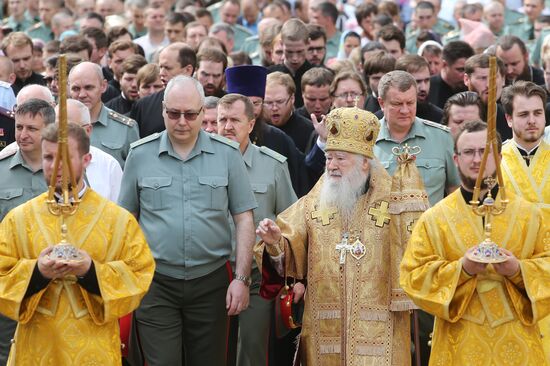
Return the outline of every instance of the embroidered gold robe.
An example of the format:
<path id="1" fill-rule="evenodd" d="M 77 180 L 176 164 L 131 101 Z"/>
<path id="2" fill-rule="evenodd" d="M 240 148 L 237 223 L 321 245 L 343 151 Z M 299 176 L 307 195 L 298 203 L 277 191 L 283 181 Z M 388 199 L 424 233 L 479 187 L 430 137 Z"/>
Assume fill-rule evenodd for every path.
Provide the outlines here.
<path id="1" fill-rule="evenodd" d="M 140 228 L 132 215 L 88 188 L 76 213 L 66 219 L 69 242 L 87 252 L 94 262 L 101 296 L 89 293 L 73 280 L 68 279 L 51 281 L 46 288 L 28 298 L 24 297 L 40 252 L 45 248 L 60 241 L 60 218 L 50 214 L 45 201 L 48 194 L 43 194 L 12 210 L 0 224 L 0 312 L 19 322 L 8 365 L 121 365 L 121 355 L 118 319 L 136 308 L 149 287 L 154 271 L 154 261 Z"/>
<path id="2" fill-rule="evenodd" d="M 277 223 L 281 228 L 285 243 L 285 266 L 287 275 L 300 280 L 307 279 L 307 290 L 300 342 L 302 365 L 313 366 L 364 366 L 368 365 L 385 366 L 401 366 L 410 364 L 409 311 L 390 311 L 392 259 L 390 253 L 390 237 L 388 208 L 391 179 L 381 166 L 372 165 L 370 185 L 367 193 L 360 197 L 356 205 L 352 222 L 348 227 L 344 227 L 340 215 L 336 213 L 323 217 L 317 209 L 323 179 L 305 196 L 277 217 Z M 336 245 L 341 242 L 344 233 L 349 233 L 350 245 L 358 238 L 365 246 L 365 255 L 358 260 L 347 251 L 344 264 L 340 266 L 340 251 L 336 250 Z"/>
<path id="3" fill-rule="evenodd" d="M 414 229 L 401 265 L 400 282 L 403 289 L 418 306 L 436 316 L 431 352 L 430 365 L 458 366 L 545 365 L 545 360 L 537 322 L 550 312 L 550 249 L 548 224 L 543 222 L 540 210 L 534 205 L 522 199 L 512 197 L 504 213 L 494 218 L 492 228 L 492 239 L 501 246 L 513 252 L 520 261 L 520 272 L 509 279 L 497 274 L 490 265 L 485 273 L 470 277 L 462 270 L 461 259 L 467 250 L 481 242 L 484 238 L 482 218 L 474 214 L 463 198 L 460 190 L 457 190 L 422 215 Z"/>
<path id="4" fill-rule="evenodd" d="M 548 224 L 550 221 L 550 147 L 546 142 L 542 141 L 528 167 L 514 142 L 510 141 L 503 146 L 502 153 L 502 161 L 501 165 L 505 184 L 512 192 L 530 202 L 537 204 L 541 209 L 543 216 L 543 221 Z M 548 364 L 550 364 L 550 316 L 539 321 L 539 327 L 543 338 L 543 343 Z"/>

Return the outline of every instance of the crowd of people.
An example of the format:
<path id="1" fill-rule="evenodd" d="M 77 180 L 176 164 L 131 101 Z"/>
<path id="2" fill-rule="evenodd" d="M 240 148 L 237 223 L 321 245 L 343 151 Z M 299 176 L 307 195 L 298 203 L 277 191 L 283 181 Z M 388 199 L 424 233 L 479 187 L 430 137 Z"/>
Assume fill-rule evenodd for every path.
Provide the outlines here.
<path id="1" fill-rule="evenodd" d="M 550 106 L 550 11 L 543 0 L 419 0 L 333 0 L 6 0 L 1 11 L 0 102 L 0 365 L 31 365 L 274 365 L 537 365 L 550 364 L 550 252 Z M 66 220 L 68 239 L 79 248 L 83 261 L 59 261 L 49 255 L 60 238 L 60 218 L 49 215 L 47 190 L 54 173 L 62 89 L 66 91 L 69 148 L 79 204 L 76 214 Z M 473 248 L 483 240 L 485 220 L 470 209 L 475 183 L 481 173 L 488 183 L 481 186 L 481 197 L 488 194 L 508 207 L 491 221 L 493 240 L 501 246 L 505 263 L 481 264 L 470 259 Z M 494 117 L 499 158 L 482 164 L 487 147 L 487 122 Z M 292 293 L 292 315 L 301 327 L 290 327 L 278 299 Z M 393 192 L 399 179 L 421 199 L 412 203 Z M 68 75 L 59 75 L 60 55 L 64 55 Z M 496 58 L 496 76 L 490 81 L 490 63 Z M 61 194 L 61 173 L 57 173 L 56 194 Z M 504 187 L 489 182 L 502 175 Z"/>

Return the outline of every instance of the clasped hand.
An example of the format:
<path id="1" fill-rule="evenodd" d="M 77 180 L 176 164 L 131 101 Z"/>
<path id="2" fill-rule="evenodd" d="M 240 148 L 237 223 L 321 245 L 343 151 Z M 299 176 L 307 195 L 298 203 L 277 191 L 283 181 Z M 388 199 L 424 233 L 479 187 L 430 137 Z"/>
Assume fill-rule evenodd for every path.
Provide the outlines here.
<path id="1" fill-rule="evenodd" d="M 74 275 L 78 277 L 82 277 L 89 271 L 91 264 L 91 257 L 83 250 L 79 250 L 82 259 L 78 261 L 69 261 L 53 258 L 49 256 L 53 249 L 53 246 L 49 246 L 43 250 L 39 255 L 37 264 L 39 270 L 43 277 L 50 279 L 62 278 L 68 275 Z"/>
<path id="2" fill-rule="evenodd" d="M 501 275 L 506 277 L 510 277 L 516 274 L 520 269 L 519 265 L 519 261 L 511 251 L 501 248 L 500 247 L 501 252 L 508 258 L 505 262 L 499 263 L 493 263 L 492 265 L 496 272 Z M 465 255 L 462 260 L 462 264 L 463 268 L 468 274 L 472 276 L 481 273 L 485 272 L 487 265 L 486 263 L 481 263 L 475 262 L 471 260 Z M 467 253 L 473 252 L 474 248 L 470 248 Z"/>

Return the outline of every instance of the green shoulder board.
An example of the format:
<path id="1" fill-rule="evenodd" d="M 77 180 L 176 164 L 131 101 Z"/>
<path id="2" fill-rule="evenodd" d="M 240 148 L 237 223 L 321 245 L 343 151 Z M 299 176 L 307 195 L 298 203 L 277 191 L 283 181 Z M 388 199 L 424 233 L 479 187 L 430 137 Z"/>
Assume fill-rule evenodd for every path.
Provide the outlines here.
<path id="1" fill-rule="evenodd" d="M 230 146 L 236 149 L 239 149 L 239 145 L 238 143 L 234 141 L 217 134 L 212 134 L 212 133 L 208 135 L 213 139 L 220 142 Z"/>
<path id="2" fill-rule="evenodd" d="M 264 146 L 261 146 L 260 148 L 260 152 L 273 158 L 281 163 L 282 163 L 286 162 L 287 158 L 281 154 Z"/>
<path id="3" fill-rule="evenodd" d="M 130 144 L 130 147 L 133 148 L 144 144 L 157 139 L 159 138 L 161 134 L 157 132 L 157 133 L 152 134 L 136 141 Z"/>
<path id="4" fill-rule="evenodd" d="M 422 119 L 422 122 L 426 125 L 433 127 L 438 128 L 445 131 L 450 132 L 450 128 L 447 126 L 431 121 Z"/>
<path id="5" fill-rule="evenodd" d="M 111 109 L 108 113 L 109 118 L 110 118 L 118 122 L 127 126 L 131 127 L 135 126 L 136 122 L 132 119 L 112 110 Z"/>

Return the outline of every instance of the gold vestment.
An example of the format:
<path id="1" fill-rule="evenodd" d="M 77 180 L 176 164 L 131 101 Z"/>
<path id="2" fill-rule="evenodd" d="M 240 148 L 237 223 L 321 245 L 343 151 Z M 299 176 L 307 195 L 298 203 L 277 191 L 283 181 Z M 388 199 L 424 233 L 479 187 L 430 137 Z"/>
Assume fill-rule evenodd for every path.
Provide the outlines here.
<path id="1" fill-rule="evenodd" d="M 543 216 L 543 221 L 548 224 L 550 221 L 550 146 L 542 140 L 536 152 L 532 158 L 528 167 L 525 160 L 521 155 L 515 143 L 511 141 L 503 145 L 501 166 L 502 168 L 504 181 L 507 188 L 511 189 L 512 193 L 521 197 L 530 202 L 537 204 L 541 209 Z M 539 327 L 541 332 L 547 361 L 550 365 L 550 316 L 539 321 Z M 550 237 L 548 244 L 550 249 Z"/>
<path id="2" fill-rule="evenodd" d="M 391 246 L 388 209 L 391 179 L 381 166 L 372 164 L 369 190 L 358 199 L 351 222 L 345 228 L 339 213 L 335 212 L 325 215 L 318 210 L 319 196 L 323 182 L 322 178 L 311 192 L 278 216 L 277 221 L 284 238 L 286 275 L 299 280 L 307 280 L 307 289 L 300 341 L 302 364 L 309 366 L 329 366 L 333 365 L 360 366 L 372 365 L 381 366 L 401 366 L 410 364 L 409 311 L 390 311 L 392 288 L 391 276 L 394 260 L 391 256 Z M 359 240 L 365 247 L 364 255 L 359 258 L 352 256 L 351 251 L 346 253 L 344 264 L 340 264 L 341 252 L 335 248 L 347 232 L 350 245 Z"/>
<path id="3" fill-rule="evenodd" d="M 460 190 L 457 190 L 423 214 L 415 226 L 401 265 L 400 283 L 403 289 L 418 306 L 436 316 L 431 352 L 430 365 L 457 366 L 545 365 L 545 360 L 537 322 L 550 312 L 550 250 L 548 225 L 543 223 L 542 215 L 537 207 L 517 197 L 512 197 L 504 213 L 493 218 L 492 239 L 502 247 L 512 251 L 520 262 L 520 271 L 510 278 L 500 276 L 490 264 L 485 273 L 470 277 L 462 270 L 461 259 L 467 250 L 484 240 L 482 217 L 475 215 L 465 201 Z"/>
<path id="4" fill-rule="evenodd" d="M 12 210 L 0 224 L 0 312 L 19 322 L 8 365 L 121 365 L 121 355 L 118 319 L 136 308 L 149 287 L 155 267 L 153 258 L 138 223 L 131 214 L 88 188 L 75 214 L 66 218 L 68 233 L 68 242 L 86 251 L 93 259 L 101 296 L 89 293 L 76 282 L 76 278 L 50 281 L 47 287 L 29 297 L 24 297 L 39 255 L 43 249 L 60 241 L 60 217 L 51 215 L 46 204 L 47 192 Z"/>

